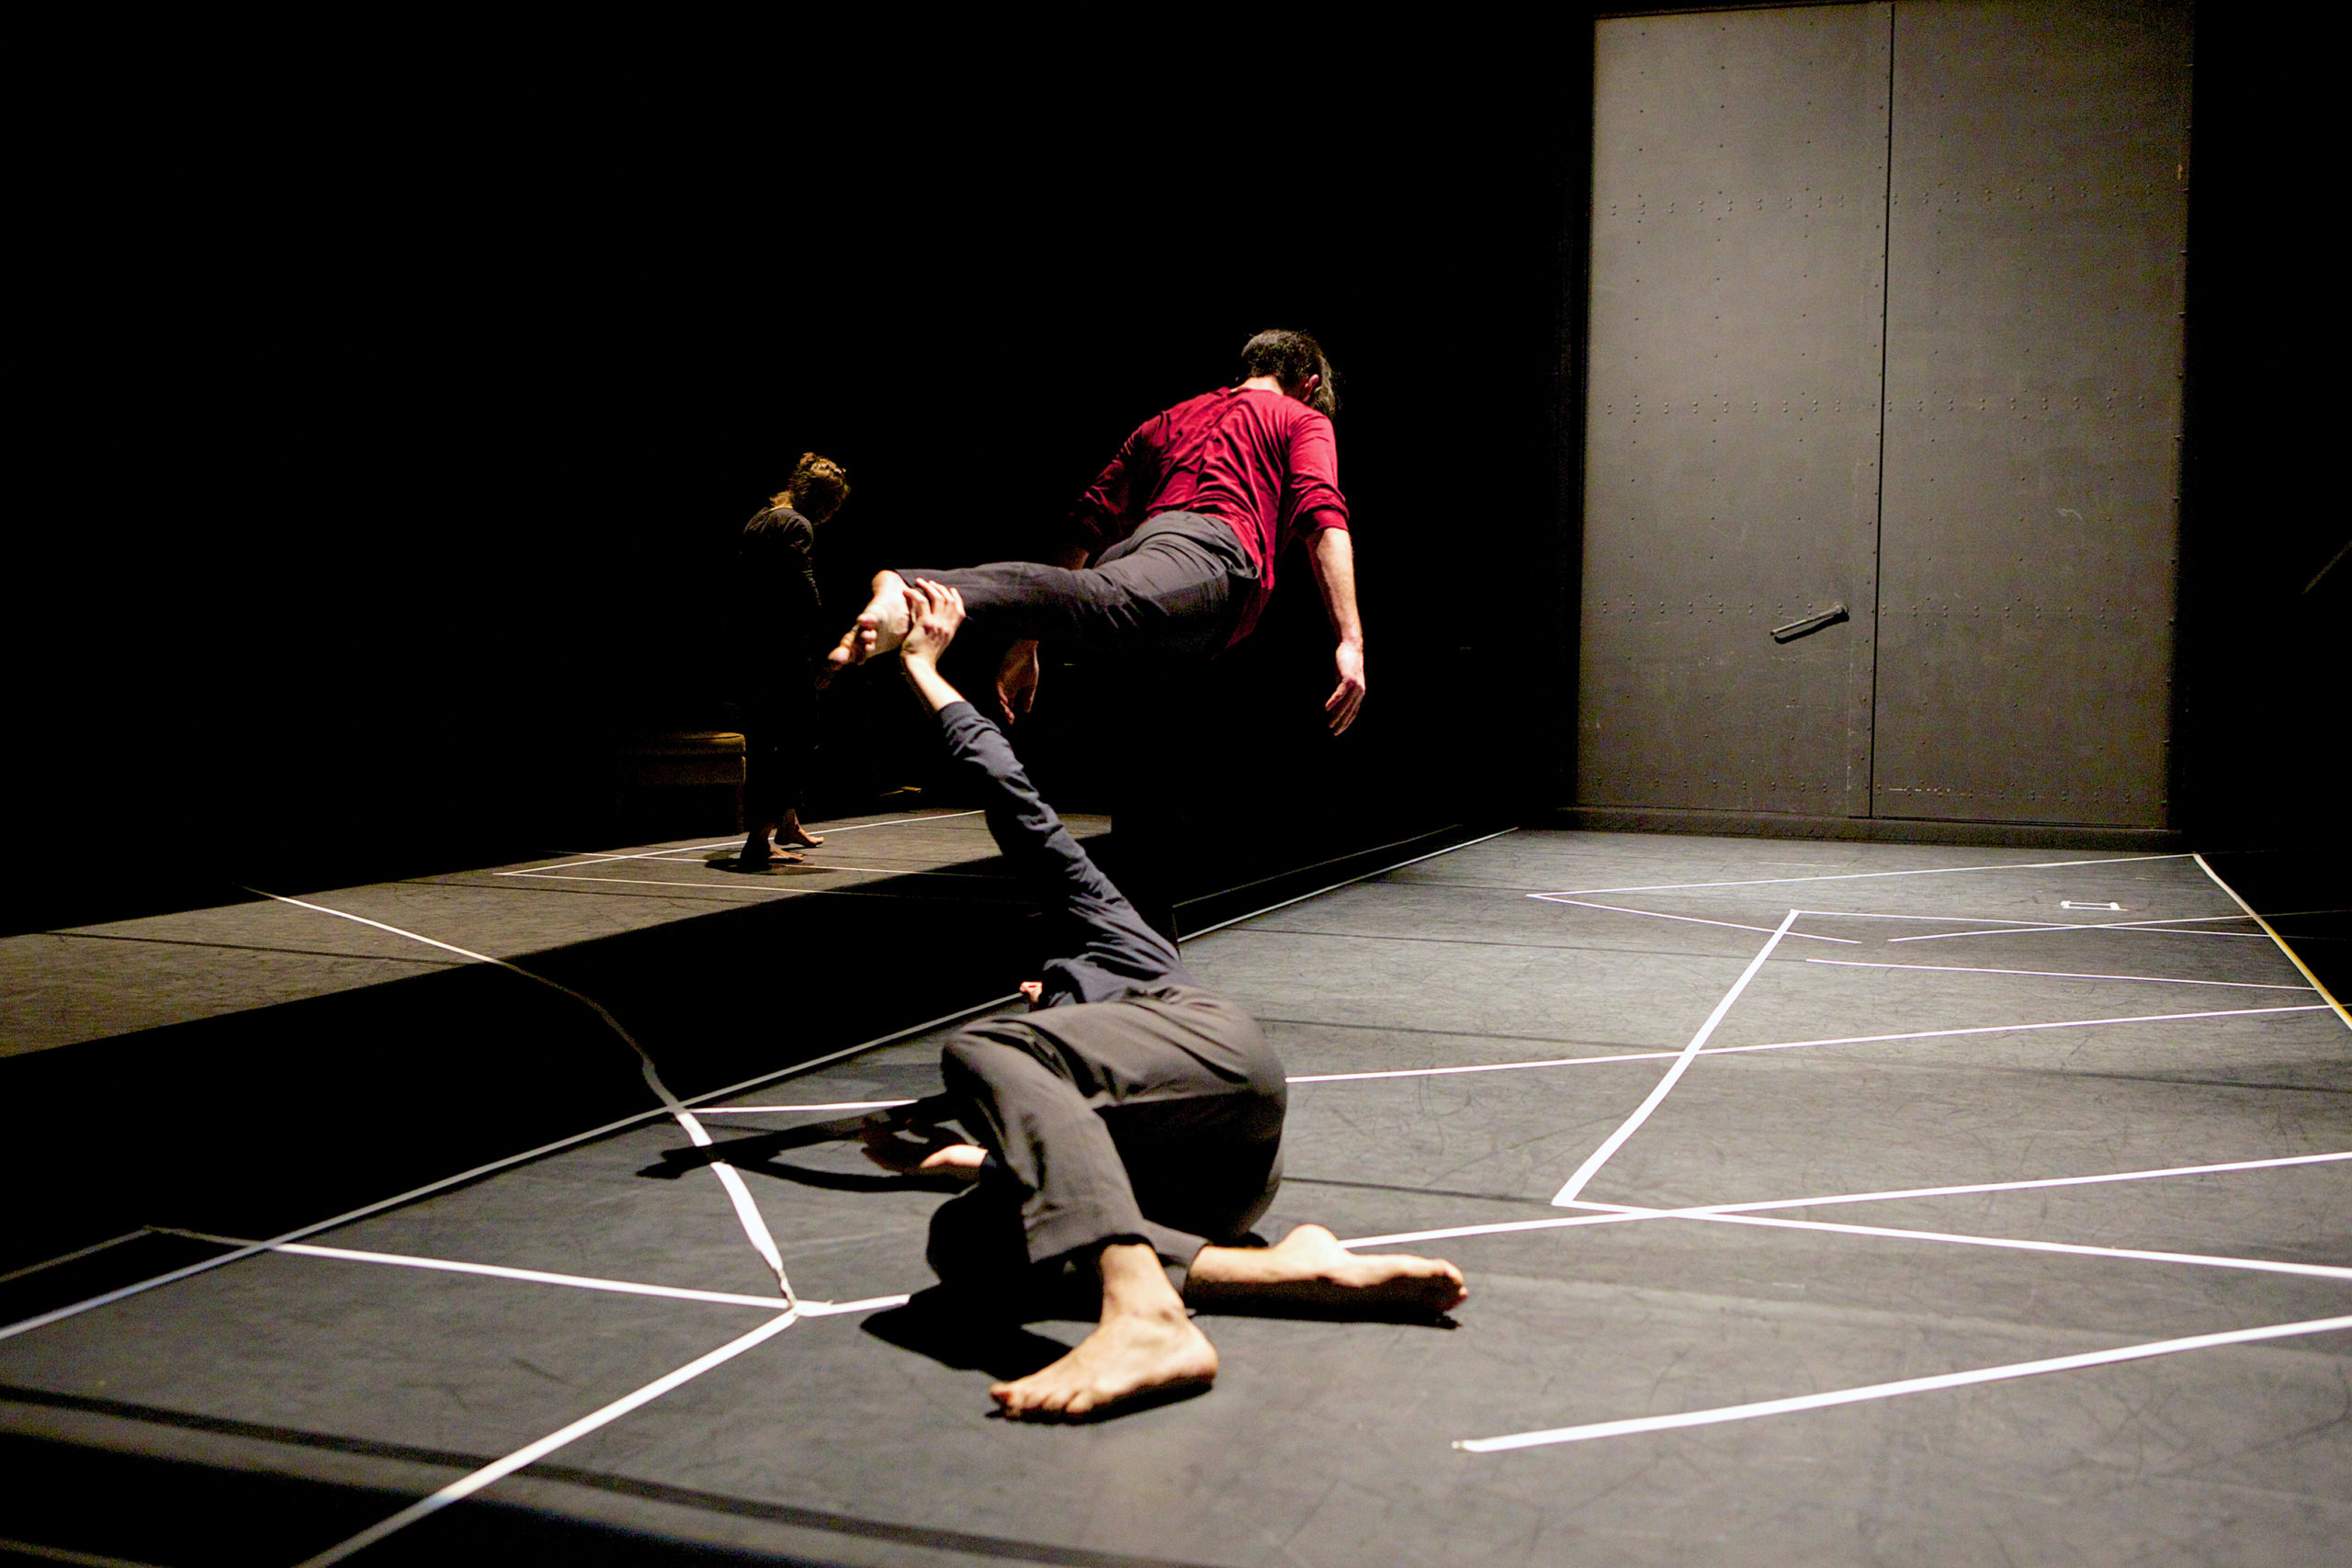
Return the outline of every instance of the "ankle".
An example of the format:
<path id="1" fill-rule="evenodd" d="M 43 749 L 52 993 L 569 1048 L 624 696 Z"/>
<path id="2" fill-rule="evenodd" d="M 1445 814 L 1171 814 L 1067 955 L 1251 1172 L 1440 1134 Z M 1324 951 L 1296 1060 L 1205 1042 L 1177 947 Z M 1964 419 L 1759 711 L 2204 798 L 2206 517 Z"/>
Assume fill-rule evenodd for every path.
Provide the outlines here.
<path id="1" fill-rule="evenodd" d="M 1102 1281 L 1102 1317 L 1105 1323 L 1116 1317 L 1142 1317 L 1182 1320 L 1188 1315 L 1182 1301 L 1170 1282 L 1153 1249 L 1143 1244 L 1114 1244 L 1104 1247 L 1097 1259 Z"/>

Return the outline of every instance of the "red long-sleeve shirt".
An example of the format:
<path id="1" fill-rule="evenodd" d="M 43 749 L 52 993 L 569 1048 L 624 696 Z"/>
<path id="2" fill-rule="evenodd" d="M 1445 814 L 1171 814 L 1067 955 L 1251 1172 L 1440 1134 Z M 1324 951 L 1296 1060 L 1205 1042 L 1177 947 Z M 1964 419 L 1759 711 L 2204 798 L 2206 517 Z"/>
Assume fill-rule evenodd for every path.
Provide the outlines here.
<path id="1" fill-rule="evenodd" d="M 1238 388 L 1216 390 L 1174 405 L 1138 427 L 1077 503 L 1071 516 L 1086 536 L 1091 555 L 1127 536 L 1154 514 L 1184 510 L 1219 518 L 1231 527 L 1259 572 L 1259 592 L 1239 620 L 1233 641 L 1252 630 L 1273 585 L 1276 564 L 1284 547 L 1300 534 L 1349 526 L 1348 506 L 1337 482 L 1336 444 L 1329 417 L 1280 392 Z"/>

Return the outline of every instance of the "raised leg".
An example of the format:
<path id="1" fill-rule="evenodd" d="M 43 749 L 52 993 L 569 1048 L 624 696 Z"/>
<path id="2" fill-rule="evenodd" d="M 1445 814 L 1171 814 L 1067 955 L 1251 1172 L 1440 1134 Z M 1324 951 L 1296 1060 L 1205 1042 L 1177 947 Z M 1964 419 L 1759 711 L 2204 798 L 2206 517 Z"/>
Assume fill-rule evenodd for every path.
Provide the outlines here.
<path id="1" fill-rule="evenodd" d="M 871 582 L 872 596 L 850 630 L 827 655 L 828 670 L 838 670 L 895 650 L 903 640 L 911 622 L 906 601 L 904 581 L 897 572 L 886 570 L 876 574 Z"/>

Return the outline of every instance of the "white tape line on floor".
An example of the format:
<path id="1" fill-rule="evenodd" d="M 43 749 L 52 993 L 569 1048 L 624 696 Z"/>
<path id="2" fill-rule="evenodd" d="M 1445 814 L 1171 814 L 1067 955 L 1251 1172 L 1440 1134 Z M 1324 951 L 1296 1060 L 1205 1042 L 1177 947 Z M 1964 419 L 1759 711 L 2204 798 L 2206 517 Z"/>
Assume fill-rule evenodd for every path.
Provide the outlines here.
<path id="1" fill-rule="evenodd" d="M 2029 977 L 2046 977 L 2217 987 L 2235 988 L 2265 988 L 2306 991 L 2316 989 L 2313 986 L 2276 983 L 2239 982 L 2194 978 L 2074 972 L 2051 972 L 1970 966 L 1911 964 L 1808 958 L 1803 961 L 1808 964 L 1884 970 L 1987 975 Z"/>
<path id="2" fill-rule="evenodd" d="M 1837 1222 L 1797 1220 L 1761 1214 L 1686 1210 L 1672 1211 L 1578 1201 L 1577 1206 L 1645 1218 L 1663 1218 L 1993 1248 L 2186 1265 L 2352 1281 L 2352 1268 L 2230 1256 L 2193 1254 L 2038 1240 L 1857 1224 Z"/>
<path id="3" fill-rule="evenodd" d="M 804 1301 L 794 1303 L 777 1298 L 575 1275 L 498 1265 L 296 1243 L 258 1242 L 158 1226 L 155 1233 L 309 1258 L 482 1277 L 613 1293 L 671 1299 L 771 1311 L 791 1310 L 796 1304 L 803 1316 L 823 1316 L 904 1303 L 905 1294 L 842 1303 Z"/>
<path id="4" fill-rule="evenodd" d="M 2352 1161 L 2352 1150 L 2211 1164 L 2071 1176 L 1758 1201 L 1656 1211 L 1653 1217 L 1749 1213 L 1784 1209 L 1993 1193 L 2276 1169 Z M 1351 1249 L 1407 1245 L 1436 1240 L 1615 1223 L 1635 1216 L 1613 1213 L 1560 1217 L 1430 1229 L 1342 1240 L 1339 1245 Z"/>
<path id="5" fill-rule="evenodd" d="M 1940 874 L 2049 869 L 2087 865 L 2114 864 L 2185 858 L 2182 854 L 2157 854 L 2038 863 L 1928 868 L 1871 873 L 1828 874 L 1813 876 L 1577 889 L 1570 889 L 1551 897 L 1578 897 L 1589 894 L 1613 894 L 1641 891 L 1670 891 L 1752 886 L 1812 882 L 1875 879 Z"/>
<path id="6" fill-rule="evenodd" d="M 798 1309 L 788 1307 L 766 1323 L 647 1385 L 469 1474 L 300 1563 L 298 1568 L 323 1568 L 343 1561 L 410 1525 L 470 1495 L 770 1339 L 797 1320 Z"/>
<path id="7" fill-rule="evenodd" d="M 572 998 L 595 1013 L 639 1057 L 643 1080 L 695 1146 L 709 1147 L 712 1140 L 692 1111 L 670 1090 L 646 1050 L 609 1010 L 591 997 L 504 960 L 467 950 L 411 931 L 330 907 L 254 889 L 248 889 L 282 903 L 357 923 L 503 969 Z M 749 1241 L 776 1279 L 779 1292 L 787 1303 L 793 1301 L 793 1291 L 773 1236 L 740 1174 L 723 1160 L 713 1160 L 708 1165 L 726 1194 Z"/>
<path id="8" fill-rule="evenodd" d="M 1657 1084 L 1636 1110 L 1589 1156 L 1553 1199 L 1555 1205 L 1563 1205 L 1574 1200 L 1581 1190 L 1666 1098 L 1753 977 L 1759 972 L 1801 912 L 1792 908 L 1719 1002 Z"/>
<path id="9" fill-rule="evenodd" d="M 1600 910 L 1763 933 L 1771 931 L 1773 928 L 1766 928 L 1733 921 L 1720 920 L 1593 903 L 1553 894 L 1529 894 L 1529 898 Z M 1791 934 L 1802 939 L 1851 945 L 1860 945 L 1857 940 L 1798 932 Z"/>
<path id="10" fill-rule="evenodd" d="M 1788 1414 L 2221 1347 L 2352 1329 L 2352 1316 L 2339 1316 L 2124 1346 L 2109 1349 L 1684 1413 L 1602 1422 L 1454 1442 L 1455 1449 L 1483 1453 L 1653 1432 Z"/>

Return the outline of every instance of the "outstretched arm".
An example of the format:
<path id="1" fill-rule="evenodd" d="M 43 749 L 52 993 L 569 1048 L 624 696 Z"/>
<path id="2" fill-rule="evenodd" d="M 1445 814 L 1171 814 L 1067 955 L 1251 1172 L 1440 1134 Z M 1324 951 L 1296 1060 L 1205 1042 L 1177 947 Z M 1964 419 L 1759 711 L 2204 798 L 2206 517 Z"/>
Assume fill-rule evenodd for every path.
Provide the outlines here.
<path id="1" fill-rule="evenodd" d="M 1035 790 L 1001 731 L 972 707 L 938 672 L 936 662 L 964 615 L 960 597 L 951 589 L 918 578 L 907 590 L 911 625 L 900 652 L 909 681 L 942 720 L 944 737 L 960 765 L 985 779 L 987 818 L 991 835 L 1016 868 L 1046 894 L 1049 914 L 1060 919 L 1064 955 L 1046 964 L 1045 1003 L 1091 998 L 1131 983 L 1156 984 L 1183 977 L 1175 944 L 1150 928 L 1089 856 Z"/>
<path id="2" fill-rule="evenodd" d="M 1338 644 L 1334 658 L 1339 682 L 1325 705 L 1333 735 L 1342 733 L 1352 724 L 1364 700 L 1363 633 L 1356 601 L 1351 537 L 1345 528 L 1325 527 L 1312 535 L 1310 552 L 1316 577 Z"/>
<path id="3" fill-rule="evenodd" d="M 979 714 L 938 671 L 937 660 L 952 641 L 965 614 L 960 595 L 955 589 L 917 578 L 906 590 L 911 624 L 899 653 L 907 679 L 941 720 L 944 738 L 958 761 L 987 778 L 986 807 L 989 826 L 1001 849 L 1023 874 L 1056 886 L 1066 902 L 1082 906 L 1114 901 L 1123 908 L 1126 903 L 1079 846 L 1049 806 L 1037 794 L 1001 730 Z"/>

